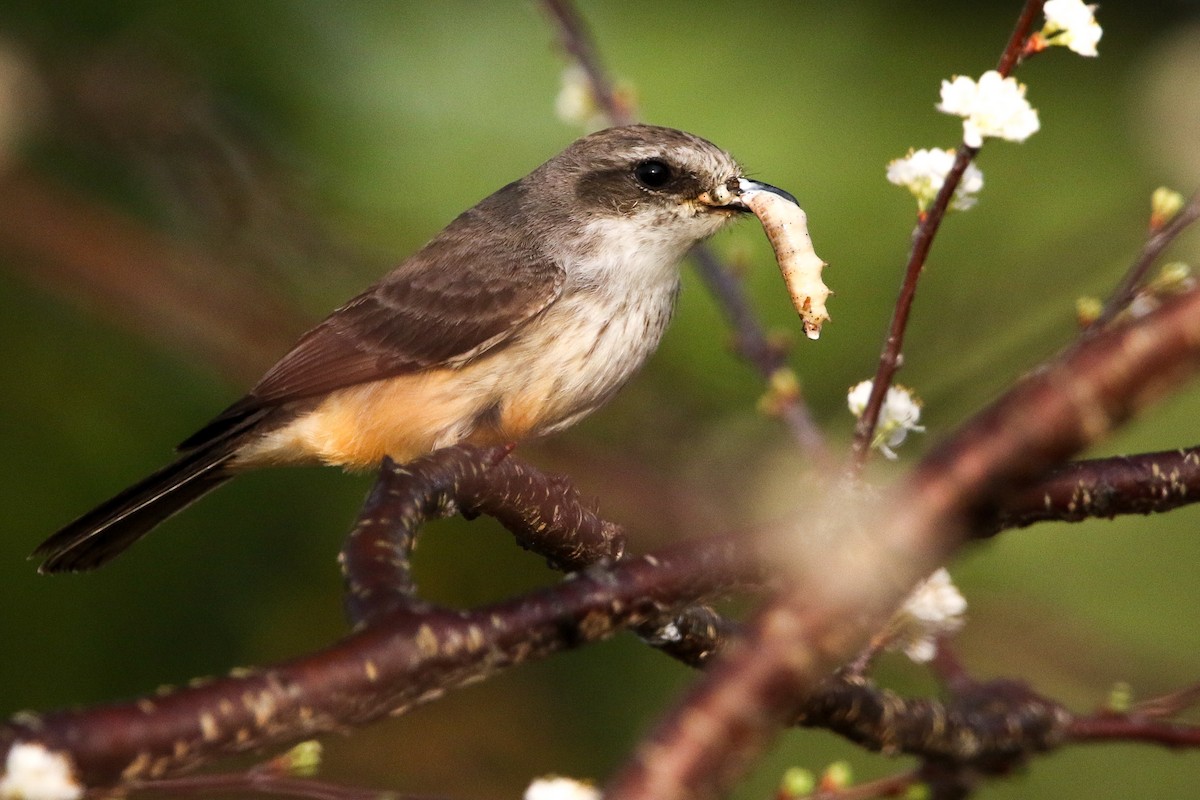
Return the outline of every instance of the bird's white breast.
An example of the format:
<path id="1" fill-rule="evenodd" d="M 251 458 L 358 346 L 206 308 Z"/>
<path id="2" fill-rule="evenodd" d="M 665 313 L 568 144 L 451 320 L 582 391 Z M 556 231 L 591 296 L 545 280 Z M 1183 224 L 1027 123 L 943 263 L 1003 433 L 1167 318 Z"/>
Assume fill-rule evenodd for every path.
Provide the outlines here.
<path id="1" fill-rule="evenodd" d="M 531 407 L 542 405 L 541 418 L 531 432 L 539 435 L 565 428 L 602 405 L 638 371 L 658 346 L 672 315 L 679 286 L 679 263 L 691 247 L 725 223 L 712 215 L 699 215 L 689 208 L 666 209 L 647 207 L 638 213 L 600 217 L 590 221 L 565 267 L 567 278 L 564 294 L 522 337 L 520 360 L 525 363 L 532 384 L 524 394 Z"/>

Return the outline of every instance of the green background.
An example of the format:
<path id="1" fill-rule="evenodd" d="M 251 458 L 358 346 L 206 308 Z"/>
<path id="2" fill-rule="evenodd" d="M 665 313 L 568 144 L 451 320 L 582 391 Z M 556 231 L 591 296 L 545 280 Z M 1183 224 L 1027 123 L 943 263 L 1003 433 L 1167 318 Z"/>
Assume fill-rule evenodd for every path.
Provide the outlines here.
<path id="1" fill-rule="evenodd" d="M 464 207 L 542 162 L 581 132 L 553 116 L 563 60 L 543 15 L 526 3 L 296 2 L 0 2 L 0 38 L 43 77 L 41 109 L 20 149 L 28 169 L 221 266 L 213 282 L 246 280 L 279 294 L 291 314 L 271 329 L 284 342 L 421 244 Z M 235 397 L 271 359 L 255 350 L 223 361 L 50 276 L 37 259 L 0 241 L 0 502 L 0 713 L 114 700 L 238 665 L 268 663 L 324 644 L 344 632 L 335 554 L 370 480 L 329 470 L 276 471 L 245 477 L 182 515 L 110 567 L 94 575 L 41 578 L 24 556 L 51 530 L 166 460 L 172 446 Z M 599 2 L 581 5 L 612 71 L 635 86 L 643 119 L 696 132 L 732 151 L 756 177 L 793 191 L 807 211 L 817 251 L 827 262 L 833 320 L 818 344 L 803 341 L 761 230 L 752 220 L 714 240 L 716 250 L 747 266 L 746 281 L 766 322 L 797 339 L 792 358 L 814 411 L 837 449 L 848 439 L 845 389 L 873 371 L 915 218 L 909 195 L 883 181 L 885 163 L 911 147 L 954 146 L 960 123 L 933 110 L 940 80 L 978 74 L 994 65 L 1020 4 L 880 2 L 787 3 Z M 1054 49 L 1020 69 L 1044 129 L 1024 144 L 989 143 L 979 160 L 987 185 L 975 210 L 949 218 L 923 278 L 900 379 L 924 397 L 927 430 L 872 475 L 885 481 L 1011 381 L 1072 337 L 1075 297 L 1105 292 L 1132 259 L 1144 235 L 1149 193 L 1162 183 L 1190 192 L 1200 176 L 1200 28 L 1186 4 L 1105 4 L 1099 60 Z M 977 676 L 1017 676 L 1082 712 L 1101 703 L 1118 680 L 1144 699 L 1196 680 L 1200 645 L 1197 510 L 1162 517 L 1041 527 L 1007 534 L 967 554 L 951 570 L 972 605 L 960 652 Z M 629 524 L 635 548 L 790 516 L 806 468 L 778 424 L 755 413 L 761 382 L 728 352 L 729 331 L 690 271 L 676 320 L 658 356 L 612 405 L 571 431 L 520 451 L 535 464 L 569 473 L 611 518 Z M 550 772 L 603 779 L 691 677 L 687 670 L 624 638 L 514 671 L 328 745 L 325 778 L 458 797 L 516 797 L 532 776 Z M 1088 746 L 1038 759 L 1025 773 L 984 787 L 980 798 L 1195 797 L 1200 755 L 1135 746 Z M 485 523 L 436 525 L 417 555 L 419 578 L 434 599 L 469 606 L 551 580 L 548 572 Z M 112 58 L 151 78 L 160 71 L 202 99 L 144 139 L 113 111 L 76 118 L 59 111 L 55 101 Z M 901 767 L 821 732 L 790 732 L 740 787 L 738 797 L 765 798 L 784 767 L 849 758 L 861 778 Z M 1134 452 L 1195 444 L 1200 397 L 1189 391 L 1171 399 L 1103 445 L 1103 452 Z M 214 164 L 244 181 L 218 191 L 220 209 L 187 202 Z M 923 671 L 888 658 L 881 675 L 906 692 L 934 690 Z M 261 161 L 249 166 L 215 143 L 247 145 Z M 1193 233 L 1171 255 L 1195 263 L 1200 242 Z M 110 79 L 100 89 L 120 98 L 137 91 Z"/>

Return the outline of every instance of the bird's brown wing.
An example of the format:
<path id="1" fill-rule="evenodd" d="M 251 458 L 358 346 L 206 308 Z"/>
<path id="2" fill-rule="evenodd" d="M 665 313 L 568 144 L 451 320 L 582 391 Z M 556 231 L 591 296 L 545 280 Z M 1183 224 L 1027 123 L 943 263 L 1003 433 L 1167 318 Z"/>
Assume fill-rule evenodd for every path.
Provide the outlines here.
<path id="1" fill-rule="evenodd" d="M 498 269 L 472 269 L 456 275 L 429 275 L 421 272 L 409 280 L 389 278 L 348 303 L 300 339 L 293 349 L 266 373 L 250 393 L 261 403 L 271 405 L 321 394 L 350 385 L 421 370 L 465 362 L 509 339 L 528 321 L 538 315 L 558 297 L 562 287 L 562 271 L 547 262 L 538 268 L 503 273 Z"/>
<path id="2" fill-rule="evenodd" d="M 501 237 L 483 253 L 474 238 L 455 236 L 453 226 L 370 289 L 337 310 L 309 332 L 245 396 L 180 445 L 182 451 L 202 446 L 261 409 L 314 397 L 348 386 L 418 371 L 463 363 L 506 343 L 559 297 L 566 277 L 560 265 L 545 258 L 518 234 Z"/>

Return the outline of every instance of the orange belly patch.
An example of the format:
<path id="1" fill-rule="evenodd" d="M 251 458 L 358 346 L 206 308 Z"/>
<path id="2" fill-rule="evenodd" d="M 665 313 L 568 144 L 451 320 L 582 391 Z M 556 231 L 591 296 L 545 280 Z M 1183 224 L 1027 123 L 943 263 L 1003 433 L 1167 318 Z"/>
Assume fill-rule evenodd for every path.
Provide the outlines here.
<path id="1" fill-rule="evenodd" d="M 466 441 L 478 444 L 500 444 L 518 441 L 541 430 L 553 404 L 547 402 L 554 381 L 526 381 L 517 392 L 499 390 L 501 385 L 512 381 L 511 375 L 497 375 L 479 363 L 465 368 L 438 370 L 348 387 L 331 393 L 319 406 L 242 447 L 232 465 L 236 468 L 291 464 L 322 463 L 354 469 L 374 469 L 385 455 L 403 463 L 438 448 Z"/>
<path id="2" fill-rule="evenodd" d="M 453 370 L 440 370 L 348 387 L 332 393 L 316 408 L 241 448 L 234 466 L 256 466 L 280 464 L 325 463 L 354 469 L 375 467 L 386 454 L 399 461 L 406 461 L 439 447 L 454 443 L 462 438 L 479 412 L 481 398 L 475 393 L 463 392 Z"/>

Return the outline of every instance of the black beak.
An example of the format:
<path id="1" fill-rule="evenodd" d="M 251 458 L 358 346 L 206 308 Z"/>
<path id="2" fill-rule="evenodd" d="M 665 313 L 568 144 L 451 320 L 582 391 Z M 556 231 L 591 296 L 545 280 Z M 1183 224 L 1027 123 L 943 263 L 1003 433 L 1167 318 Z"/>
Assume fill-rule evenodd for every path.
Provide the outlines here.
<path id="1" fill-rule="evenodd" d="M 732 177 L 714 190 L 703 193 L 698 199 L 705 205 L 715 211 L 729 211 L 743 213 L 751 213 L 751 208 L 742 200 L 743 196 L 758 192 L 769 192 L 799 207 L 797 199 L 786 191 L 765 183 L 740 177 Z"/>
<path id="2" fill-rule="evenodd" d="M 757 181 L 744 178 L 739 178 L 737 181 L 737 191 L 739 195 L 755 191 L 762 191 L 771 193 L 781 197 L 795 205 L 800 206 L 795 197 L 788 192 L 784 190 L 768 184 Z M 750 210 L 735 199 L 730 205 L 738 208 L 742 210 L 749 211 Z"/>

